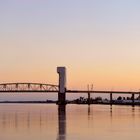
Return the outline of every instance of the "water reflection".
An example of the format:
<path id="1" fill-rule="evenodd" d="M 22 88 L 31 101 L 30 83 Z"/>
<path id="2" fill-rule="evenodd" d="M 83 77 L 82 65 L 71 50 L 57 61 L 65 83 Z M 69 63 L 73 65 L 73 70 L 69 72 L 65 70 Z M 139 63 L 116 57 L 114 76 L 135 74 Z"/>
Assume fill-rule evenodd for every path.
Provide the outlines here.
<path id="1" fill-rule="evenodd" d="M 66 106 L 64 105 L 59 105 L 58 108 L 58 135 L 57 140 L 66 140 Z"/>
<path id="2" fill-rule="evenodd" d="M 56 108 L 57 106 L 54 105 L 49 108 L 47 104 L 42 110 L 40 106 L 38 109 L 34 107 L 31 107 L 31 109 L 24 108 L 21 104 L 21 106 L 16 105 L 20 108 L 12 110 L 14 109 L 13 108 L 12 106 L 11 108 L 6 106 L 5 109 L 1 109 L 0 107 L 0 135 L 7 136 L 6 134 L 11 133 L 12 131 L 13 135 L 17 135 L 16 134 L 22 135 L 22 133 L 26 133 L 26 135 L 31 135 L 32 137 L 32 134 L 37 135 L 42 135 L 40 134 L 46 135 L 46 139 L 49 136 L 50 139 L 62 140 L 66 140 L 66 106 L 59 106 Z"/>
<path id="3" fill-rule="evenodd" d="M 88 105 L 87 112 L 88 110 L 87 114 L 89 123 L 90 123 L 90 119 L 91 120 L 93 116 L 91 108 L 94 106 Z"/>
<path id="4" fill-rule="evenodd" d="M 110 107 L 110 115 L 112 118 L 112 104 Z"/>
<path id="5" fill-rule="evenodd" d="M 94 138 L 99 140 L 106 139 L 110 140 L 116 138 L 116 135 L 121 135 L 123 140 L 130 140 L 130 135 L 134 136 L 136 134 L 138 139 L 140 138 L 139 133 L 140 125 L 139 127 L 140 121 L 140 111 L 139 107 L 123 106 L 110 106 L 88 105 L 90 106 L 82 105 L 69 105 L 65 106 L 47 105 L 29 105 L 25 106 L 21 105 L 7 106 L 9 105 L 0 106 L 0 140 L 12 140 L 10 139 L 19 140 L 37 140 L 39 139 L 44 140 L 48 139 L 53 140 L 70 140 L 75 139 L 82 140 L 86 139 L 91 140 Z M 129 134 L 129 137 L 125 138 L 125 134 Z"/>
<path id="6" fill-rule="evenodd" d="M 33 138 L 33 140 L 37 139 L 33 137 L 37 137 L 41 135 L 45 136 L 41 139 L 45 139 L 46 136 L 46 139 L 49 135 L 50 139 L 56 139 L 57 133 L 58 128 L 56 128 L 58 124 L 58 119 L 57 115 L 58 115 L 56 106 L 54 105 L 20 105 L 16 104 L 18 105 L 0 105 L 0 140 L 8 140 L 12 139 L 9 137 L 11 137 L 15 140 L 16 140 L 19 138 L 16 136 L 22 136 L 19 139 L 24 140 L 26 136 L 26 138 L 32 140 Z"/>
<path id="7" fill-rule="evenodd" d="M 90 105 L 88 105 L 88 118 L 90 118 L 91 112 Z"/>

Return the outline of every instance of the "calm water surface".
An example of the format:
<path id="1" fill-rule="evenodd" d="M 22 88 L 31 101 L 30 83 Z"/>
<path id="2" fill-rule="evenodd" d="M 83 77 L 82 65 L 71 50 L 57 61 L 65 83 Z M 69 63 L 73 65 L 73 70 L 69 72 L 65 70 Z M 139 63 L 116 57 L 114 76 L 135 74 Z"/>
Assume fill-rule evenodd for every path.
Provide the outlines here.
<path id="1" fill-rule="evenodd" d="M 140 140 L 140 107 L 122 106 L 114 106 L 111 108 L 110 106 L 96 105 L 86 106 L 88 105 L 67 105 L 66 107 L 48 104 L 0 104 L 0 140 L 119 140 L 133 140 L 131 139 Z"/>

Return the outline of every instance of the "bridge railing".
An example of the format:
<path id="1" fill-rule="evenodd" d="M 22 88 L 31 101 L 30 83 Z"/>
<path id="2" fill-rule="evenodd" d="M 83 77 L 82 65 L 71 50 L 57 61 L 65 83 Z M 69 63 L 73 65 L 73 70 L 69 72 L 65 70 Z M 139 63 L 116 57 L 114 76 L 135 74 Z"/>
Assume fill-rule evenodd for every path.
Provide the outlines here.
<path id="1" fill-rule="evenodd" d="M 54 91 L 58 91 L 59 89 L 58 85 L 47 84 L 35 83 L 3 83 L 5 84 L 0 84 L 0 92 L 7 92 L 5 91 L 10 92 L 14 91 L 12 92 L 19 91 L 41 91 L 39 92 L 44 91 L 48 92 L 51 91 L 49 92 Z"/>

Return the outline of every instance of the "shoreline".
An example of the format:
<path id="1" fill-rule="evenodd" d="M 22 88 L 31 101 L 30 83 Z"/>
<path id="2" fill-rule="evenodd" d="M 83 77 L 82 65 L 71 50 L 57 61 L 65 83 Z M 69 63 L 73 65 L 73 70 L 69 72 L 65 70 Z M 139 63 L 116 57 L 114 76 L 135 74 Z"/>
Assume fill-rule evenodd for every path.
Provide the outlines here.
<path id="1" fill-rule="evenodd" d="M 55 101 L 45 102 L 47 101 L 0 101 L 0 104 L 16 104 L 14 103 L 21 104 L 57 104 L 57 102 Z M 110 106 L 115 105 L 120 105 L 124 106 L 122 105 L 129 106 L 140 106 L 140 103 L 98 103 L 100 102 L 96 103 L 89 103 L 91 104 L 87 103 L 75 103 L 71 102 L 73 103 L 69 102 L 66 104 L 65 105 L 71 104 L 84 105 L 112 105 Z"/>

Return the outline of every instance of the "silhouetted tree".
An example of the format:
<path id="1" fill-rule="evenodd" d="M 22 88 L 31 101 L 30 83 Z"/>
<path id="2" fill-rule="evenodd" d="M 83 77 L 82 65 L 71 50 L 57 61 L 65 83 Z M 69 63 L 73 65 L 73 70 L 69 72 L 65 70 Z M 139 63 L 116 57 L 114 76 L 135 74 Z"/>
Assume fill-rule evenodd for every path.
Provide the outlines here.
<path id="1" fill-rule="evenodd" d="M 123 97 L 123 100 L 125 100 L 125 97 Z"/>
<path id="2" fill-rule="evenodd" d="M 102 101 L 102 97 L 97 97 L 96 96 L 95 101 Z"/>
<path id="3" fill-rule="evenodd" d="M 116 99 L 118 100 L 122 100 L 122 97 L 120 96 Z"/>
<path id="4" fill-rule="evenodd" d="M 131 100 L 131 98 L 129 97 L 126 98 L 127 100 Z"/>

